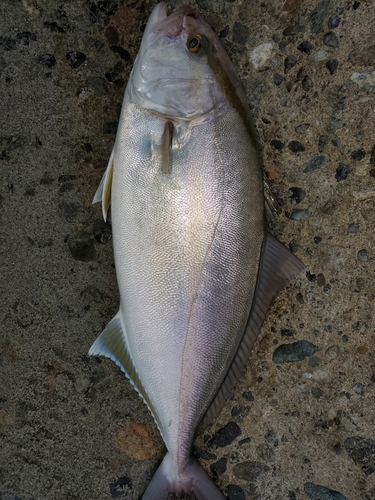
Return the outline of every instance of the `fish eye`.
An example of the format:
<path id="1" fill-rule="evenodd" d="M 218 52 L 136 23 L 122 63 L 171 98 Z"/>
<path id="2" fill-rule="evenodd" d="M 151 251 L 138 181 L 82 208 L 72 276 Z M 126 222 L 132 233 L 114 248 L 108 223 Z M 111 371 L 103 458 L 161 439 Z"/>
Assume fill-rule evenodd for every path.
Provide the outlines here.
<path id="1" fill-rule="evenodd" d="M 202 38 L 200 35 L 196 34 L 193 34 L 188 40 L 187 45 L 188 49 L 192 52 L 197 52 L 200 47 L 202 43 Z"/>

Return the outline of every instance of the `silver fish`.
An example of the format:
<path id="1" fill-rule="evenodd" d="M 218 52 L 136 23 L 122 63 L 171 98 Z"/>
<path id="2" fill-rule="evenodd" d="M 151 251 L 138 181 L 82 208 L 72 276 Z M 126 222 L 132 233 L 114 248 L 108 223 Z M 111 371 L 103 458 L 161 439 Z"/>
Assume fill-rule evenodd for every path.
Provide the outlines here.
<path id="1" fill-rule="evenodd" d="M 108 356 L 122 369 L 151 411 L 168 451 L 143 496 L 143 500 L 164 500 L 171 494 L 194 494 L 198 500 L 224 500 L 224 496 L 191 454 L 194 436 L 218 414 L 243 370 L 271 303 L 283 287 L 306 268 L 285 246 L 267 233 L 262 168 L 248 106 L 229 59 L 212 29 L 191 7 L 185 5 L 168 16 L 165 3 L 160 3 L 154 8 L 145 30 L 141 46 L 126 88 L 116 140 L 109 164 L 94 199 L 102 202 L 104 219 L 111 202 L 114 252 L 120 297 L 120 310 L 91 347 L 89 354 Z"/>

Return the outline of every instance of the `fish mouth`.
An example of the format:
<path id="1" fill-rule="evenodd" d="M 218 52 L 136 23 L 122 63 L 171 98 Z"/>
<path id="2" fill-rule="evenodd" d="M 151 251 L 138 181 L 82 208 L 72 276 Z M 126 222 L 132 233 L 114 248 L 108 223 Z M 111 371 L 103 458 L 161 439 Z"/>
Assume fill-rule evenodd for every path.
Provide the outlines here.
<path id="1" fill-rule="evenodd" d="M 146 38 L 150 37 L 149 36 L 153 31 L 154 27 L 161 23 L 164 20 L 168 17 L 167 14 L 167 8 L 166 4 L 163 2 L 155 6 L 155 7 L 152 12 L 146 25 L 142 41 Z M 143 44 L 141 42 L 141 50 Z"/>
<path id="2" fill-rule="evenodd" d="M 157 34 L 163 34 L 170 38 L 176 38 L 184 32 L 190 33 L 194 25 L 194 21 L 198 16 L 195 10 L 190 5 L 183 5 L 168 16 L 167 13 L 167 8 L 165 3 L 161 3 L 157 5 L 152 13 L 153 17 L 155 11 L 155 20 L 150 27 L 150 32 Z"/>

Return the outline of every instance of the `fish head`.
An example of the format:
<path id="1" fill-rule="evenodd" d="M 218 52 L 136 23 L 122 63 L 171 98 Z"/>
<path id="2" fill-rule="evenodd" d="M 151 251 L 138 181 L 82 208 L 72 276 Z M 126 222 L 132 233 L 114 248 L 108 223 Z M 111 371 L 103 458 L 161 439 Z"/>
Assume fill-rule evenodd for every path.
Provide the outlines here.
<path id="1" fill-rule="evenodd" d="M 218 61 L 223 60 L 225 65 L 230 62 L 216 35 L 211 28 L 197 13 L 192 7 L 184 5 L 168 16 L 165 3 L 160 3 L 154 9 L 146 26 L 140 49 L 134 65 L 128 86 L 131 101 L 136 103 L 143 108 L 154 111 L 168 117 L 175 118 L 190 119 L 209 114 L 213 108 L 218 106 L 216 89 L 218 82 L 217 73 Z M 222 62 L 219 67 L 223 69 Z"/>

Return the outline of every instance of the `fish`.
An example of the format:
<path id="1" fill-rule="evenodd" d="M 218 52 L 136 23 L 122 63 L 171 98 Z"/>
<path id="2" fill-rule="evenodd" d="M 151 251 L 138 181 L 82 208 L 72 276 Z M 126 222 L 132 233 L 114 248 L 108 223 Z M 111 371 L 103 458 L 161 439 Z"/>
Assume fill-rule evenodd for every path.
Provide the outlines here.
<path id="1" fill-rule="evenodd" d="M 173 495 L 188 495 L 199 500 L 224 500 L 225 496 L 192 454 L 192 445 L 196 435 L 216 418 L 243 372 L 270 305 L 281 290 L 306 268 L 302 262 L 267 231 L 266 212 L 271 198 L 264 194 L 263 168 L 252 118 L 246 98 L 229 58 L 213 30 L 192 7 L 184 5 L 169 15 L 165 3 L 160 3 L 152 10 L 126 88 L 115 142 L 109 163 L 93 201 L 101 203 L 105 221 L 110 206 L 116 272 L 120 296 L 119 310 L 90 348 L 89 355 L 109 357 L 119 366 L 149 408 L 168 451 L 143 495 L 143 500 L 164 500 Z"/>

